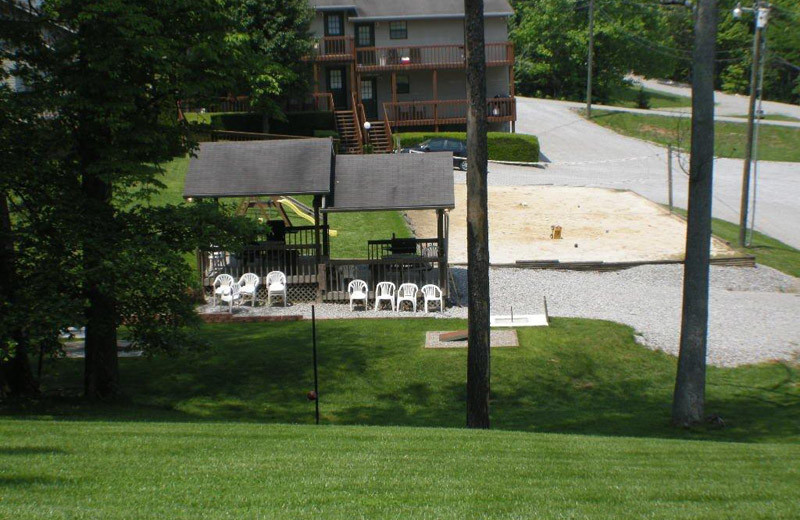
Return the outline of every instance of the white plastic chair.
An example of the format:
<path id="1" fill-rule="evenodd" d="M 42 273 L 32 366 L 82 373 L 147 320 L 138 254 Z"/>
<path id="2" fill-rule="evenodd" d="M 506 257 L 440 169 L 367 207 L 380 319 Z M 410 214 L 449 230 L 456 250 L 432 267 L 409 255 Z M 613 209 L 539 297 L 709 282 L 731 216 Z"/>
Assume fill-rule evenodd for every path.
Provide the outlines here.
<path id="1" fill-rule="evenodd" d="M 234 283 L 234 279 L 231 275 L 227 274 L 219 274 L 215 279 L 212 285 L 212 305 L 216 306 L 216 298 L 224 293 L 224 288 L 229 286 Z"/>
<path id="2" fill-rule="evenodd" d="M 255 273 L 245 273 L 240 277 L 238 284 L 240 287 L 240 292 L 242 295 L 242 302 L 244 305 L 244 299 L 249 297 L 251 300 L 251 304 L 254 308 L 257 295 L 258 286 L 260 285 L 260 278 Z"/>
<path id="3" fill-rule="evenodd" d="M 226 287 L 225 287 L 221 296 L 221 300 L 229 304 L 229 313 L 233 314 L 232 313 L 232 309 L 234 302 L 238 301 L 241 305 L 241 298 L 240 287 L 238 283 L 233 283 Z"/>
<path id="4" fill-rule="evenodd" d="M 390 302 L 393 311 L 396 309 L 395 304 L 395 297 L 396 287 L 394 283 L 390 282 L 379 282 L 376 288 L 375 297 L 375 311 L 379 310 L 381 301 L 386 301 Z"/>
<path id="5" fill-rule="evenodd" d="M 422 287 L 421 291 L 424 297 L 424 308 L 426 313 L 428 312 L 428 308 L 429 302 L 437 302 L 438 300 L 440 312 L 443 312 L 444 308 L 443 299 L 443 294 L 441 290 L 437 285 L 429 284 Z"/>
<path id="6" fill-rule="evenodd" d="M 350 310 L 353 312 L 354 302 L 363 300 L 365 309 L 368 309 L 368 286 L 363 280 L 357 279 L 351 281 L 348 285 L 347 290 L 349 294 L 350 304 Z"/>
<path id="7" fill-rule="evenodd" d="M 266 283 L 268 290 L 268 299 L 267 304 L 271 305 L 273 296 L 278 296 L 282 297 L 284 306 L 285 308 L 287 305 L 287 283 L 285 273 L 278 271 L 271 271 L 266 278 Z"/>
<path id="8" fill-rule="evenodd" d="M 416 312 L 417 304 L 417 294 L 419 290 L 417 285 L 413 283 L 404 283 L 399 286 L 397 297 L 397 310 L 400 311 L 402 307 L 402 302 L 411 302 L 414 312 Z"/>

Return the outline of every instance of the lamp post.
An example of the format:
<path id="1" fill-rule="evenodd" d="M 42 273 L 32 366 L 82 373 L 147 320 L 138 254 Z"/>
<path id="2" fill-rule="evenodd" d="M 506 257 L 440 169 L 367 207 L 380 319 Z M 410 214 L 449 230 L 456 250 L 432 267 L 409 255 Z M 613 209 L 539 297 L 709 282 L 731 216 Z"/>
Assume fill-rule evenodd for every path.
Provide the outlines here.
<path id="1" fill-rule="evenodd" d="M 748 115 L 747 140 L 743 168 L 742 191 L 740 213 L 739 244 L 744 248 L 747 244 L 747 221 L 749 205 L 749 194 L 751 171 L 751 164 L 754 158 L 754 150 L 757 145 L 755 128 L 756 116 L 756 101 L 761 99 L 761 90 L 759 76 L 763 77 L 763 50 L 766 42 L 762 35 L 767 25 L 770 9 L 769 4 L 763 3 L 757 0 L 753 8 L 742 7 L 739 2 L 733 11 L 733 17 L 739 20 L 744 12 L 753 12 L 755 16 L 754 22 L 755 26 L 753 48 L 753 59 L 751 71 L 750 92 Z M 754 159 L 757 161 L 757 152 Z"/>

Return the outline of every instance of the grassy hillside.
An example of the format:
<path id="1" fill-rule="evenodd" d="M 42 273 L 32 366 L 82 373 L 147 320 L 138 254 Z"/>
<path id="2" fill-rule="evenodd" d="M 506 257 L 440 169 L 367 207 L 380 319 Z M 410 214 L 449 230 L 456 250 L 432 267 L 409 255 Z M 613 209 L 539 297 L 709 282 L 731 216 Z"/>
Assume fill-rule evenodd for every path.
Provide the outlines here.
<path id="1" fill-rule="evenodd" d="M 249 518 L 294 519 L 413 518 L 459 519 L 470 518 L 591 518 L 712 519 L 797 518 L 800 514 L 798 461 L 799 445 L 749 444 L 507 432 L 434 429 L 161 422 L 55 421 L 0 420 L 0 517 L 19 520 L 48 518 L 161 519 Z"/>
<path id="2" fill-rule="evenodd" d="M 592 121 L 624 135 L 638 138 L 664 145 L 678 145 L 688 150 L 690 146 L 690 118 L 612 111 L 592 110 Z M 800 149 L 797 145 L 800 140 L 800 128 L 788 127 L 764 124 L 759 127 L 759 160 L 800 162 Z M 746 123 L 715 122 L 715 156 L 730 158 L 743 158 L 746 145 Z"/>

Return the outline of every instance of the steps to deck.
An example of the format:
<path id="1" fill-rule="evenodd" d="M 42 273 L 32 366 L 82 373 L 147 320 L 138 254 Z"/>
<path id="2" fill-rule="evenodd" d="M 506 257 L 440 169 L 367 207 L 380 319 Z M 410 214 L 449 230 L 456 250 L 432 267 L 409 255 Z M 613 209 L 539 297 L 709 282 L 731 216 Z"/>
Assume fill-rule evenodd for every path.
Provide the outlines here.
<path id="1" fill-rule="evenodd" d="M 369 142 L 372 146 L 373 153 L 391 153 L 393 150 L 393 145 L 390 131 L 387 127 L 384 121 L 376 121 L 374 122 L 370 122 L 370 128 L 367 132 L 369 138 Z"/>
<path id="2" fill-rule="evenodd" d="M 340 153 L 347 154 L 363 154 L 360 129 L 358 125 L 356 114 L 354 110 L 342 110 L 334 112 L 336 127 L 340 140 Z"/>

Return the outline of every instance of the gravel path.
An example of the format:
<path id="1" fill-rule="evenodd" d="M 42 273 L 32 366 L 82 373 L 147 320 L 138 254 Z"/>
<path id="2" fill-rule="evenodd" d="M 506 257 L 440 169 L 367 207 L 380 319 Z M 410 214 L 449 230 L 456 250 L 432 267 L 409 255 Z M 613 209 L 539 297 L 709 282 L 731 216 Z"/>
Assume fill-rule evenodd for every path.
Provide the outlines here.
<path id="1" fill-rule="evenodd" d="M 680 326 L 682 280 L 682 265 L 655 265 L 604 273 L 496 268 L 491 271 L 491 295 L 494 314 L 507 314 L 510 306 L 518 314 L 542 312 L 543 296 L 547 296 L 548 310 L 551 316 L 605 319 L 629 325 L 637 331 L 639 341 L 647 347 L 677 355 Z M 710 321 L 708 343 L 708 361 L 715 366 L 732 366 L 776 359 L 793 359 L 800 351 L 800 280 L 766 267 L 748 268 L 715 267 L 711 268 Z M 315 307 L 319 319 L 415 317 L 466 318 L 466 306 L 449 308 L 444 312 L 423 313 L 362 310 L 351 312 L 347 304 L 322 304 Z M 249 307 L 233 308 L 236 315 L 301 315 L 310 319 L 311 304 L 297 304 L 287 307 Z M 466 270 L 457 268 L 453 271 L 461 296 L 466 294 Z M 200 307 L 201 312 L 219 312 L 225 308 Z"/>

